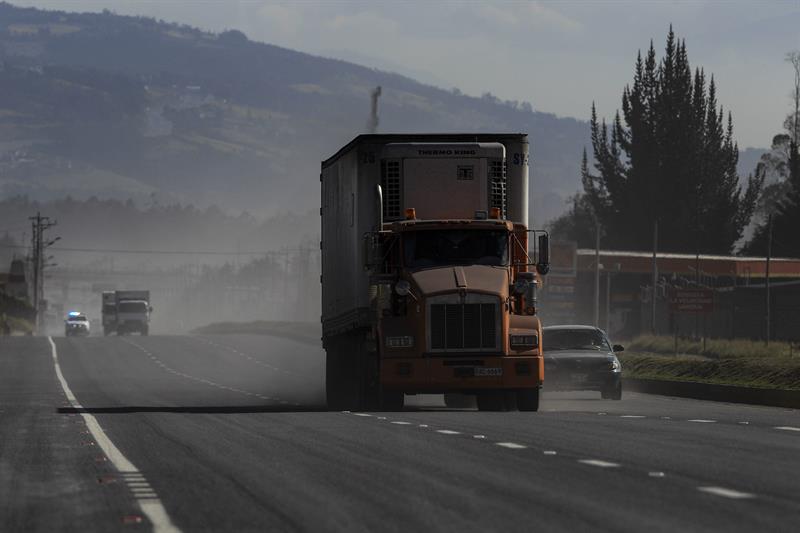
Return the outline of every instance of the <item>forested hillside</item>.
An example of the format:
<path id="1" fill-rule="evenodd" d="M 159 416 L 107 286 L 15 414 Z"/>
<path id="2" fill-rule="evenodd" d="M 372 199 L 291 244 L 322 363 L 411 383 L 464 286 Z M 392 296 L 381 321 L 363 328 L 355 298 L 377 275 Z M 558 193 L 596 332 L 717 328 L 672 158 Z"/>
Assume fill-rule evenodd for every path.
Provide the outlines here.
<path id="1" fill-rule="evenodd" d="M 524 131 L 532 135 L 535 206 L 550 205 L 540 218 L 550 216 L 561 207 L 560 198 L 578 188 L 578 157 L 589 133 L 585 123 L 534 111 L 528 103 L 502 102 L 490 94 L 476 98 L 427 86 L 401 76 L 250 41 L 240 31 L 230 31 L 217 35 L 176 24 L 111 14 L 77 14 L 24 9 L 0 3 L 0 91 L 0 195 L 28 194 L 38 198 L 93 195 L 144 198 L 155 192 L 164 199 L 248 210 L 260 214 L 289 209 L 308 210 L 318 203 L 318 162 L 365 128 L 369 111 L 369 90 L 382 85 L 379 132 L 440 131 Z"/>

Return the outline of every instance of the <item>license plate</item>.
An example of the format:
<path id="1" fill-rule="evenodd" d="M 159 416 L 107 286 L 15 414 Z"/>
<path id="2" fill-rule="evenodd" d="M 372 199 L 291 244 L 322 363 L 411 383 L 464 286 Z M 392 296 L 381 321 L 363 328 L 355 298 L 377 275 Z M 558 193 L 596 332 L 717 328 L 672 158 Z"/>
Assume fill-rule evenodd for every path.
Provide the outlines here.
<path id="1" fill-rule="evenodd" d="M 477 376 L 503 376 L 503 369 L 499 367 L 498 368 L 494 368 L 476 367 L 474 375 Z"/>
<path id="2" fill-rule="evenodd" d="M 584 373 L 575 373 L 570 375 L 572 381 L 577 383 L 581 383 L 586 381 L 588 377 L 588 374 Z"/>

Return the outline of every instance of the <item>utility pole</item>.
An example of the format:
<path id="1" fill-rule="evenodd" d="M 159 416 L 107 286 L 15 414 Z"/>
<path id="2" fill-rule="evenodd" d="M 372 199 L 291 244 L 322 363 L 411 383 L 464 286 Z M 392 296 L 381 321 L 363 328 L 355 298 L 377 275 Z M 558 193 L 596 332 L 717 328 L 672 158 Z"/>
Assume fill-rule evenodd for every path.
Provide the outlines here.
<path id="1" fill-rule="evenodd" d="M 651 304 L 651 332 L 654 336 L 657 332 L 656 327 L 656 296 L 657 298 L 656 287 L 658 278 L 657 259 L 658 237 L 658 221 L 657 218 L 654 222 L 653 239 L 652 270 L 652 281 Z"/>
<path id="2" fill-rule="evenodd" d="M 34 325 L 35 331 L 39 331 L 41 316 L 41 303 L 43 299 L 43 272 L 45 265 L 45 260 L 43 256 L 44 250 L 59 240 L 60 236 L 49 242 L 44 243 L 44 232 L 48 229 L 56 225 L 56 221 L 51 221 L 49 217 L 42 217 L 39 211 L 37 215 L 29 218 L 32 224 L 32 269 L 33 281 L 32 302 L 35 314 Z"/>
<path id="3" fill-rule="evenodd" d="M 771 213 L 768 218 L 768 234 L 766 259 L 765 280 L 765 318 L 766 322 L 765 326 L 765 338 L 766 344 L 768 347 L 770 341 L 771 331 L 770 294 L 770 266 L 772 247 L 772 240 L 773 218 Z"/>

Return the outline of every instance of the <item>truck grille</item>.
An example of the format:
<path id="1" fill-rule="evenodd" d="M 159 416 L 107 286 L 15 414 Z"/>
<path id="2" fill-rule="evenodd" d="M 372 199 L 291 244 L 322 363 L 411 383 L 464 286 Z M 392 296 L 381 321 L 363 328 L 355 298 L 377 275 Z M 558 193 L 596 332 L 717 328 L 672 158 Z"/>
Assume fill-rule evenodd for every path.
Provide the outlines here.
<path id="1" fill-rule="evenodd" d="M 501 160 L 490 160 L 488 173 L 489 199 L 489 208 L 499 208 L 501 211 L 501 219 L 507 219 L 506 204 L 506 187 L 507 183 L 506 176 L 506 163 Z"/>
<path id="2" fill-rule="evenodd" d="M 491 303 L 462 303 L 446 304 L 430 304 L 430 329 L 431 349 L 440 351 L 445 350 L 470 350 L 495 349 L 497 345 L 497 304 Z"/>
<path id="3" fill-rule="evenodd" d="M 381 183 L 383 198 L 383 214 L 385 220 L 401 219 L 401 180 L 400 161 L 394 160 L 381 160 Z"/>

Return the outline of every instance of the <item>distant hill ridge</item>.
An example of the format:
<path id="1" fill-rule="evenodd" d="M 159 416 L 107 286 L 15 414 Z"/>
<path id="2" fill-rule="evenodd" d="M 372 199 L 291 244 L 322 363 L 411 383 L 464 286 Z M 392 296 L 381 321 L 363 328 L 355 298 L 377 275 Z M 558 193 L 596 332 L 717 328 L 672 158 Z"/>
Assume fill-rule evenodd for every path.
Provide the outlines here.
<path id="1" fill-rule="evenodd" d="M 582 148 L 589 143 L 587 123 L 532 110 L 531 105 L 503 102 L 487 93 L 481 99 L 424 85 L 407 77 L 248 40 L 244 34 L 235 30 L 214 34 L 183 25 L 110 13 L 71 13 L 23 8 L 0 2 L 0 90 L 0 196 L 25 194 L 44 199 L 72 194 L 77 197 L 93 195 L 142 198 L 153 195 L 166 199 L 267 214 L 279 208 L 305 211 L 318 205 L 318 163 L 365 128 L 369 109 L 369 91 L 377 85 L 384 87 L 380 102 L 380 132 L 522 131 L 530 133 L 532 150 L 532 204 L 538 225 L 557 214 L 564 208 L 564 199 L 580 187 L 579 162 Z"/>

